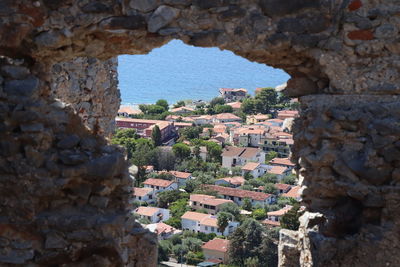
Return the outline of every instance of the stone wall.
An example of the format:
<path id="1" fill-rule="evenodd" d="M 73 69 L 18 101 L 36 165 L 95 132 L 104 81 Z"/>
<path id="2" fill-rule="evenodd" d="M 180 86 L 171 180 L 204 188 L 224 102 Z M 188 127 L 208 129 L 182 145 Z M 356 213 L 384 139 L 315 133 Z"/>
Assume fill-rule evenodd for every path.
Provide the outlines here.
<path id="1" fill-rule="evenodd" d="M 51 92 L 56 99 L 59 99 L 66 104 L 70 104 L 88 128 L 96 134 L 100 134 L 106 136 L 110 136 L 114 129 L 114 119 L 120 104 L 120 94 L 117 86 L 118 82 L 117 77 L 117 58 L 101 61 L 95 58 L 84 58 L 80 57 L 71 61 L 58 63 L 52 66 L 53 78 L 51 85 Z"/>
<path id="2" fill-rule="evenodd" d="M 132 0 L 117 1 L 73 0 L 8 1 L 0 2 L 0 112 L 0 234 L 0 262 L 5 264 L 86 266 L 90 261 L 103 266 L 156 266 L 155 239 L 133 222 L 129 202 L 132 186 L 128 176 L 123 151 L 107 144 L 105 137 L 110 129 L 106 118 L 111 118 L 116 107 L 104 109 L 112 103 L 117 103 L 117 91 L 100 86 L 91 87 L 100 93 L 86 95 L 83 87 L 73 85 L 90 83 L 90 68 L 77 75 L 72 69 L 81 69 L 94 58 L 106 60 L 121 54 L 144 54 L 176 38 L 190 45 L 227 49 L 250 60 L 284 69 L 291 75 L 286 91 L 289 96 L 300 97 L 302 111 L 295 125 L 295 161 L 299 164 L 302 183 L 304 204 L 307 208 L 298 233 L 285 233 L 289 244 L 280 244 L 281 266 L 349 266 L 383 266 L 398 265 L 400 222 L 395 210 L 399 205 L 399 132 L 398 128 L 399 58 L 400 3 L 396 0 Z M 80 107 L 91 100 L 103 105 L 93 105 L 87 116 L 79 116 Z M 75 77 L 67 84 L 57 70 Z M 61 90 L 54 90 L 54 81 L 60 84 Z M 101 69 L 103 63 L 92 62 Z M 77 95 L 72 89 L 81 88 Z M 112 99 L 104 97 L 109 92 Z"/>

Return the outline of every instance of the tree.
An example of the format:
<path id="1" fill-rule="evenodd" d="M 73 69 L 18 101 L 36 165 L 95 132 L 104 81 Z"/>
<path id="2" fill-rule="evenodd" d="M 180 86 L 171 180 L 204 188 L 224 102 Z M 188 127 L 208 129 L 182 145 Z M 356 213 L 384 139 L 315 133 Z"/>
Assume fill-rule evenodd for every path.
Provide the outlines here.
<path id="1" fill-rule="evenodd" d="M 233 215 L 229 213 L 225 212 L 219 212 L 218 215 L 217 220 L 217 224 L 219 228 L 221 233 L 225 233 L 224 232 L 226 228 L 229 224 L 229 221 L 232 219 Z"/>
<path id="2" fill-rule="evenodd" d="M 245 210 L 250 211 L 252 210 L 252 206 L 251 201 L 249 198 L 244 198 L 242 208 Z"/>
<path id="3" fill-rule="evenodd" d="M 191 153 L 190 147 L 187 145 L 183 143 L 178 143 L 174 145 L 173 145 L 172 149 L 176 157 L 182 160 L 189 157 Z"/>
<path id="4" fill-rule="evenodd" d="M 223 113 L 232 113 L 233 111 L 233 110 L 232 106 L 228 105 L 224 105 L 218 104 L 214 106 L 214 111 L 216 114 Z"/>
<path id="5" fill-rule="evenodd" d="M 265 219 L 267 215 L 265 210 L 261 208 L 262 209 L 255 209 L 252 213 L 252 217 L 257 220 L 261 220 Z"/>
<path id="6" fill-rule="evenodd" d="M 170 217 L 168 220 L 164 221 L 164 223 L 173 227 L 177 229 L 181 229 L 182 228 L 181 223 L 181 219 L 179 218 L 174 217 Z"/>
<path id="7" fill-rule="evenodd" d="M 248 99 L 244 99 L 241 105 L 241 109 L 243 113 L 248 114 L 254 114 L 255 112 L 255 103 L 254 99 L 250 98 L 246 98 Z"/>
<path id="8" fill-rule="evenodd" d="M 266 153 L 265 158 L 265 162 L 268 163 L 273 159 L 277 157 L 278 157 L 278 153 L 274 151 L 268 151 L 270 152 Z"/>
<path id="9" fill-rule="evenodd" d="M 274 107 L 277 103 L 277 93 L 274 88 L 263 88 L 255 97 L 255 107 L 256 111 L 263 114 L 267 114 L 270 113 L 270 109 Z"/>
<path id="10" fill-rule="evenodd" d="M 194 156 L 198 159 L 200 159 L 200 153 L 201 151 L 200 146 L 196 145 L 195 147 L 194 145 L 193 152 Z"/>
<path id="11" fill-rule="evenodd" d="M 228 213 L 232 215 L 237 220 L 239 220 L 240 216 L 240 208 L 234 203 L 225 203 L 221 205 L 220 204 L 219 211 L 222 212 Z"/>
<path id="12" fill-rule="evenodd" d="M 196 179 L 189 179 L 186 183 L 184 188 L 186 192 L 191 193 L 199 186 L 200 186 L 201 182 L 200 182 Z"/>
<path id="13" fill-rule="evenodd" d="M 180 191 L 178 190 L 168 190 L 170 191 L 165 191 L 158 193 L 157 197 L 158 205 L 161 208 L 168 208 L 168 206 L 172 203 L 177 201 L 180 199 L 188 199 L 188 194 Z"/>
<path id="14" fill-rule="evenodd" d="M 172 243 L 168 240 L 160 240 L 158 244 L 158 262 L 164 261 L 168 261 L 169 259 L 169 254 L 171 253 L 172 249 Z"/>
<path id="15" fill-rule="evenodd" d="M 180 101 L 179 101 L 175 104 L 173 106 L 174 108 L 178 108 L 184 106 L 185 106 L 185 102 L 182 100 Z"/>
<path id="16" fill-rule="evenodd" d="M 152 141 L 153 141 L 155 146 L 160 146 L 162 143 L 161 137 L 161 133 L 160 129 L 158 125 L 155 125 L 152 130 L 152 134 L 151 135 Z"/>
<path id="17" fill-rule="evenodd" d="M 217 104 L 222 105 L 226 104 L 225 103 L 225 100 L 221 97 L 217 97 L 213 98 L 210 102 L 210 104 L 209 104 L 211 108 L 215 107 Z"/>
<path id="18" fill-rule="evenodd" d="M 176 158 L 173 152 L 169 150 L 162 149 L 158 147 L 159 148 L 156 148 L 154 152 L 155 154 L 155 161 L 153 165 L 154 165 L 157 170 L 168 170 L 166 171 L 172 170 L 174 169 L 175 163 Z"/>
<path id="19" fill-rule="evenodd" d="M 199 138 L 200 133 L 202 133 L 202 129 L 204 128 L 198 126 L 194 126 L 192 127 L 188 127 L 180 129 L 179 130 L 179 134 L 183 139 L 187 139 L 189 140 Z"/>
<path id="20" fill-rule="evenodd" d="M 128 159 L 131 159 L 135 151 L 136 147 L 136 141 L 139 137 L 135 129 L 117 129 L 111 141 L 112 144 L 117 144 L 122 146 L 126 148 L 127 154 Z"/>
<path id="21" fill-rule="evenodd" d="M 160 106 L 164 108 L 164 111 L 167 111 L 169 107 L 168 102 L 166 100 L 162 99 L 161 99 L 157 101 L 156 104 L 156 105 Z"/>
<path id="22" fill-rule="evenodd" d="M 291 174 L 287 176 L 284 176 L 282 179 L 282 183 L 293 185 L 295 185 L 297 181 L 297 177 L 295 175 Z"/>
<path id="23" fill-rule="evenodd" d="M 207 142 L 206 145 L 207 150 L 207 154 L 210 160 L 210 161 L 219 162 L 221 161 L 222 147 L 216 143 L 214 142 Z"/>
<path id="24" fill-rule="evenodd" d="M 203 241 L 199 239 L 194 237 L 190 237 L 183 239 L 182 244 L 187 247 L 189 251 L 198 252 L 196 251 L 201 251 L 202 242 Z"/>
<path id="25" fill-rule="evenodd" d="M 141 138 L 136 140 L 136 148 L 135 152 L 132 157 L 132 163 L 138 167 L 138 172 L 136 182 L 137 187 L 141 182 L 143 182 L 145 175 L 145 170 L 144 166 L 148 165 L 152 165 L 152 161 L 154 157 L 153 145 L 151 141 L 147 139 Z"/>
<path id="26" fill-rule="evenodd" d="M 276 194 L 277 190 L 275 186 L 273 185 L 275 184 L 270 183 L 266 183 L 268 184 L 265 184 L 263 192 L 269 194 Z"/>
<path id="27" fill-rule="evenodd" d="M 281 217 L 280 222 L 282 228 L 285 228 L 291 230 L 298 230 L 300 224 L 299 219 L 299 218 L 301 214 L 299 212 L 300 206 L 297 202 L 296 204 L 294 204 L 293 208 L 289 210 L 286 214 Z"/>
<path id="28" fill-rule="evenodd" d="M 185 256 L 188 252 L 189 251 L 187 247 L 181 244 L 178 244 L 173 246 L 172 251 L 176 258 L 179 264 L 180 263 L 185 261 Z"/>

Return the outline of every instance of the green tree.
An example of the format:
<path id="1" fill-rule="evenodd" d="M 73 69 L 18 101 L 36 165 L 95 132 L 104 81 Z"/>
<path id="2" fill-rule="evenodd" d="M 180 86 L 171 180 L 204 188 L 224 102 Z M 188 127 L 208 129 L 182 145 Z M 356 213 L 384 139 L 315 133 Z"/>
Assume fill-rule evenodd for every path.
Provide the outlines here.
<path id="1" fill-rule="evenodd" d="M 135 129 L 117 129 L 111 141 L 112 144 L 117 144 L 122 146 L 126 148 L 127 154 L 128 159 L 131 159 L 135 151 L 136 147 L 136 141 L 139 137 L 139 135 L 137 134 Z"/>
<path id="2" fill-rule="evenodd" d="M 258 257 L 249 257 L 244 260 L 244 266 L 249 267 L 261 267 Z"/>
<path id="3" fill-rule="evenodd" d="M 157 170 L 173 170 L 175 165 L 176 158 L 173 152 L 169 150 L 163 149 L 162 149 L 159 147 L 154 150 L 155 155 L 154 159 L 155 159 L 154 165 Z"/>
<path id="4" fill-rule="evenodd" d="M 191 193 L 198 187 L 201 185 L 201 181 L 200 183 L 197 179 L 191 179 L 187 181 L 185 185 L 185 188 L 184 188 L 186 192 Z"/>
<path id="5" fill-rule="evenodd" d="M 151 141 L 147 139 L 141 138 L 136 140 L 136 148 L 135 152 L 132 157 L 132 163 L 138 167 L 138 172 L 136 181 L 136 185 L 139 186 L 140 183 L 144 181 L 145 175 L 145 168 L 144 166 L 148 165 L 152 165 L 152 161 L 154 156 L 153 145 Z"/>
<path id="6" fill-rule="evenodd" d="M 186 263 L 189 265 L 196 265 L 204 260 L 204 256 L 203 252 L 199 251 L 197 252 L 193 252 L 191 251 L 187 253 L 186 258 Z"/>
<path id="7" fill-rule="evenodd" d="M 281 217 L 280 222 L 282 228 L 284 228 L 292 230 L 298 230 L 300 224 L 299 219 L 299 218 L 301 215 L 299 211 L 300 207 L 301 206 L 297 203 L 295 204 L 294 204 L 293 208 L 289 210 L 286 214 Z"/>
<path id="8" fill-rule="evenodd" d="M 185 102 L 182 100 L 180 101 L 179 101 L 175 104 L 173 106 L 174 108 L 178 108 L 184 106 L 185 106 Z"/>
<path id="9" fill-rule="evenodd" d="M 194 145 L 193 151 L 193 155 L 198 159 L 200 159 L 200 153 L 201 151 L 200 146 L 196 145 L 195 147 Z"/>
<path id="10" fill-rule="evenodd" d="M 190 147 L 187 145 L 183 143 L 178 143 L 174 145 L 173 145 L 172 149 L 175 155 L 175 156 L 181 160 L 183 160 L 189 157 L 191 153 Z"/>
<path id="11" fill-rule="evenodd" d="M 265 219 L 267 215 L 265 210 L 261 208 L 262 209 L 255 209 L 252 213 L 252 217 L 257 220 L 261 220 Z"/>
<path id="12" fill-rule="evenodd" d="M 177 229 L 181 229 L 182 228 L 181 223 L 181 219 L 179 218 L 174 217 L 170 217 L 168 220 L 164 221 L 164 223 L 173 227 Z"/>
<path id="13" fill-rule="evenodd" d="M 214 106 L 214 111 L 216 114 L 223 113 L 232 113 L 233 111 L 233 110 L 232 106 L 228 105 L 224 105 L 218 104 Z"/>
<path id="14" fill-rule="evenodd" d="M 199 138 L 200 133 L 202 133 L 202 127 L 194 126 L 192 127 L 188 127 L 180 129 L 179 130 L 179 134 L 183 139 L 187 139 L 189 140 Z"/>
<path id="15" fill-rule="evenodd" d="M 168 208 L 169 205 L 174 202 L 178 201 L 179 199 L 183 199 L 188 200 L 188 194 L 180 191 L 178 190 L 168 190 L 170 191 L 165 191 L 158 193 L 157 197 L 158 207 L 163 208 Z"/>
<path id="16" fill-rule="evenodd" d="M 287 176 L 284 176 L 282 179 L 282 183 L 293 185 L 295 185 L 297 181 L 297 177 L 295 175 L 291 174 Z"/>
<path id="17" fill-rule="evenodd" d="M 270 113 L 270 109 L 274 107 L 277 103 L 277 93 L 274 88 L 263 88 L 255 97 L 255 108 L 257 112 L 264 114 L 266 114 Z"/>
<path id="18" fill-rule="evenodd" d="M 169 207 L 172 217 L 179 218 L 180 220 L 180 218 L 185 212 L 190 210 L 189 205 L 188 207 L 187 199 L 179 199 L 171 204 Z"/>
<path id="19" fill-rule="evenodd" d="M 233 215 L 229 213 L 220 211 L 218 214 L 217 219 L 217 224 L 219 228 L 221 233 L 225 233 L 224 232 L 226 228 L 229 224 L 229 221 L 232 219 Z"/>
<path id="20" fill-rule="evenodd" d="M 158 262 L 164 261 L 168 261 L 169 259 L 169 254 L 171 254 L 172 250 L 172 243 L 168 240 L 160 240 L 158 244 Z"/>
<path id="21" fill-rule="evenodd" d="M 164 111 L 167 111 L 169 107 L 168 102 L 166 100 L 162 99 L 161 99 L 157 101 L 156 104 L 156 105 L 160 106 L 164 108 Z"/>
<path id="22" fill-rule="evenodd" d="M 199 239 L 194 237 L 190 237 L 183 239 L 182 244 L 187 247 L 189 251 L 196 252 L 201 251 L 201 247 L 203 243 L 202 240 Z"/>
<path id="23" fill-rule="evenodd" d="M 222 158 L 221 157 L 222 151 L 222 147 L 216 143 L 214 142 L 206 142 L 207 154 L 208 158 L 209 156 L 210 161 L 219 162 L 221 162 Z"/>
<path id="24" fill-rule="evenodd" d="M 173 246 L 172 251 L 176 258 L 179 264 L 180 263 L 185 262 L 186 260 L 185 256 L 189 251 L 187 247 L 181 244 L 178 244 Z"/>
<path id="25" fill-rule="evenodd" d="M 221 205 L 220 204 L 219 210 L 220 212 L 224 212 L 227 213 L 232 214 L 235 219 L 238 220 L 239 220 L 240 216 L 240 208 L 234 203 L 225 203 Z"/>
<path id="26" fill-rule="evenodd" d="M 254 99 L 250 98 L 246 98 L 248 99 L 244 99 L 241 105 L 241 109 L 244 114 L 254 114 L 256 109 L 256 107 Z"/>
<path id="27" fill-rule="evenodd" d="M 265 158 L 265 162 L 268 163 L 273 159 L 277 157 L 278 157 L 278 153 L 274 151 L 268 151 L 270 152 L 266 153 Z"/>
<path id="28" fill-rule="evenodd" d="M 245 210 L 250 211 L 252 210 L 252 206 L 251 201 L 249 198 L 244 198 L 242 208 Z"/>
<path id="29" fill-rule="evenodd" d="M 210 102 L 210 104 L 209 104 L 211 108 L 212 108 L 219 104 L 220 105 L 224 105 L 225 103 L 224 99 L 221 97 L 217 97 L 213 98 Z"/>
<path id="30" fill-rule="evenodd" d="M 160 129 L 158 125 L 155 125 L 152 130 L 152 134 L 151 135 L 152 141 L 153 141 L 155 146 L 160 146 L 162 143 L 161 137 L 161 133 Z"/>
<path id="31" fill-rule="evenodd" d="M 268 184 L 265 184 L 263 192 L 269 194 L 276 194 L 277 190 L 274 184 L 270 183 L 266 183 Z"/>

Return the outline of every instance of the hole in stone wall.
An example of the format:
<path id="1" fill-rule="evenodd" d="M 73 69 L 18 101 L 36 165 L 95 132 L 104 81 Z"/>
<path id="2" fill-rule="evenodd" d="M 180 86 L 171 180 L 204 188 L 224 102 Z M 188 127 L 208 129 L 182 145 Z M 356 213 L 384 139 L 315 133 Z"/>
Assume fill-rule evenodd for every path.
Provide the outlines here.
<path id="1" fill-rule="evenodd" d="M 286 72 L 258 63 L 253 63 L 228 51 L 221 51 L 217 48 L 199 48 L 186 45 L 180 41 L 175 40 L 145 55 L 123 55 L 118 58 L 118 77 L 122 104 L 116 120 L 117 131 L 113 138 L 114 143 L 123 144 L 127 147 L 129 159 L 133 165 L 129 170 L 135 178 L 136 193 L 134 204 L 136 211 L 136 219 L 141 223 L 147 225 L 164 221 L 169 225 L 178 229 L 204 233 L 222 235 L 215 226 L 196 229 L 192 229 L 181 221 L 181 215 L 190 210 L 217 216 L 219 211 L 207 204 L 196 207 L 189 203 L 190 194 L 211 194 L 212 189 L 205 189 L 202 184 L 221 185 L 216 181 L 225 177 L 235 177 L 239 182 L 233 190 L 243 190 L 251 196 L 260 195 L 266 199 L 273 194 L 286 193 L 293 188 L 297 192 L 296 179 L 291 167 L 270 164 L 270 160 L 277 158 L 287 163 L 293 143 L 291 131 L 284 116 L 295 117 L 294 113 L 285 112 L 290 109 L 297 109 L 296 104 L 286 97 L 277 88 L 284 88 L 283 84 L 290 78 Z M 266 210 L 287 212 L 288 208 L 285 204 L 292 205 L 297 201 L 279 197 L 276 205 L 274 196 L 272 200 L 254 201 L 248 205 L 258 208 L 262 214 L 257 218 L 260 223 L 267 218 Z M 231 161 L 220 154 L 245 148 L 248 153 L 255 153 L 249 158 L 239 155 Z M 162 217 L 152 218 L 146 214 L 148 206 L 169 210 Z M 225 195 L 221 192 L 216 194 L 224 200 L 240 207 L 244 204 L 242 198 Z M 157 200 L 162 194 L 162 183 L 174 191 L 167 199 Z M 255 172 L 247 172 L 244 166 L 259 163 L 260 168 Z M 238 227 L 239 223 L 230 225 L 226 229 L 231 233 Z M 290 185 L 275 192 L 278 183 Z M 270 217 L 271 225 L 277 225 L 276 217 Z M 137 132 L 128 134 L 125 128 L 133 128 Z M 127 138 L 135 139 L 131 145 L 126 145 Z M 176 205 L 186 206 L 177 210 Z M 157 134 L 156 125 L 161 132 Z M 145 193 L 149 188 L 152 193 Z M 278 116 L 283 109 L 282 117 Z M 199 239 L 199 234 L 193 237 Z M 155 227 L 147 226 L 150 230 Z M 167 103 L 159 100 L 164 99 Z"/>

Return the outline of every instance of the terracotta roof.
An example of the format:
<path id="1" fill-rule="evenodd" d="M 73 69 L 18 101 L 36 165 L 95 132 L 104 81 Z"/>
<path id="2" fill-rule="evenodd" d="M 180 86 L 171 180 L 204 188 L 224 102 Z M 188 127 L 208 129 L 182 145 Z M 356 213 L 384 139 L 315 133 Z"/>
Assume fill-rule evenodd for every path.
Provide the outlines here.
<path id="1" fill-rule="evenodd" d="M 226 252 L 228 251 L 229 241 L 230 240 L 224 239 L 215 238 L 215 239 L 209 241 L 202 246 L 202 249 L 206 249 L 211 250 L 222 252 Z"/>
<path id="2" fill-rule="evenodd" d="M 135 114 L 139 114 L 143 113 L 139 110 L 136 110 L 129 106 L 120 106 L 120 107 L 117 113 L 126 113 L 130 115 Z"/>
<path id="3" fill-rule="evenodd" d="M 241 118 L 231 113 L 222 113 L 218 114 L 212 116 L 216 119 L 227 119 L 242 120 Z"/>
<path id="4" fill-rule="evenodd" d="M 241 169 L 243 170 L 250 171 L 256 170 L 255 169 L 260 166 L 260 163 L 254 162 L 250 162 L 246 163 Z"/>
<path id="5" fill-rule="evenodd" d="M 138 207 L 135 211 L 135 213 L 146 216 L 152 216 L 159 211 L 159 208 L 153 207 Z"/>
<path id="6" fill-rule="evenodd" d="M 138 123 L 157 124 L 155 123 L 164 123 L 167 121 L 157 120 L 150 120 L 142 119 L 126 118 L 116 118 L 117 121 L 122 121 Z"/>
<path id="7" fill-rule="evenodd" d="M 209 198 L 211 199 L 206 199 L 201 203 L 204 205 L 217 206 L 227 203 L 233 203 L 233 201 L 229 200 L 222 199 L 216 198 Z"/>
<path id="8" fill-rule="evenodd" d="M 219 180 L 223 180 L 231 184 L 236 185 L 243 185 L 245 181 L 244 177 L 240 176 L 236 176 L 234 177 L 229 177 L 218 179 Z"/>
<path id="9" fill-rule="evenodd" d="M 234 147 L 230 146 L 225 148 L 222 154 L 222 156 L 231 157 L 236 157 L 234 156 L 245 158 L 251 158 L 255 156 L 259 151 L 259 149 L 258 148 L 244 147 Z"/>
<path id="10" fill-rule="evenodd" d="M 144 183 L 144 184 L 156 186 L 163 187 L 167 187 L 174 183 L 173 181 L 164 180 L 162 179 L 151 178 L 147 179 Z"/>
<path id="11" fill-rule="evenodd" d="M 255 128 L 249 127 L 251 128 L 244 127 L 242 128 L 236 129 L 235 132 L 239 134 L 243 134 L 247 135 L 254 134 L 259 135 L 263 135 L 267 132 L 265 131 L 267 130 L 259 128 Z"/>
<path id="12" fill-rule="evenodd" d="M 137 196 L 142 197 L 153 191 L 153 189 L 151 188 L 144 188 L 134 187 L 134 196 Z"/>
<path id="13" fill-rule="evenodd" d="M 284 173 L 287 169 L 287 167 L 277 166 L 271 166 L 271 169 L 267 169 L 269 170 L 266 172 L 273 174 L 280 175 Z"/>
<path id="14" fill-rule="evenodd" d="M 270 216 L 282 216 L 288 212 L 293 206 L 287 205 L 287 206 L 279 210 L 275 211 L 267 212 L 267 215 Z"/>
<path id="15" fill-rule="evenodd" d="M 173 113 L 182 111 L 186 111 L 184 110 L 191 112 L 196 111 L 193 109 L 188 107 L 182 106 L 184 107 L 175 108 L 171 109 L 172 114 Z"/>
<path id="16" fill-rule="evenodd" d="M 247 93 L 247 89 L 241 88 L 236 89 L 232 88 L 220 88 L 219 91 L 222 92 L 226 91 L 229 92 L 227 91 L 234 92 L 238 92 L 242 91 Z"/>
<path id="17" fill-rule="evenodd" d="M 174 122 L 175 127 L 176 126 L 185 127 L 191 127 L 192 125 L 192 123 L 182 122 Z"/>
<path id="18" fill-rule="evenodd" d="M 201 220 L 210 216 L 209 214 L 200 213 L 196 212 L 187 211 L 186 213 L 181 216 L 181 219 L 186 219 L 194 221 L 201 221 Z"/>
<path id="19" fill-rule="evenodd" d="M 204 218 L 200 221 L 200 225 L 204 225 L 218 228 L 218 223 L 217 223 L 218 221 L 216 217 L 217 216 L 210 216 L 205 218 Z"/>
<path id="20" fill-rule="evenodd" d="M 292 117 L 298 117 L 299 113 L 297 110 L 281 110 L 283 111 L 278 111 L 278 115 L 276 116 L 281 117 L 289 118 Z"/>
<path id="21" fill-rule="evenodd" d="M 300 191 L 301 187 L 299 186 L 295 186 L 291 188 L 289 192 L 282 194 L 282 196 L 287 197 L 297 198 L 301 196 L 300 193 Z"/>
<path id="22" fill-rule="evenodd" d="M 178 178 L 183 179 L 189 179 L 187 178 L 191 177 L 192 174 L 190 173 L 184 172 L 174 171 L 170 171 L 168 172 Z"/>
<path id="23" fill-rule="evenodd" d="M 275 188 L 277 188 L 277 189 L 285 191 L 290 190 L 290 189 L 292 186 L 288 184 L 281 184 L 277 183 L 279 184 L 274 184 Z"/>
<path id="24" fill-rule="evenodd" d="M 271 160 L 270 163 L 271 164 L 287 165 L 288 166 L 295 166 L 295 164 L 290 161 L 289 158 L 275 158 Z"/>
<path id="25" fill-rule="evenodd" d="M 159 235 L 165 233 L 172 233 L 176 231 L 177 231 L 177 229 L 173 227 L 162 222 L 158 222 L 160 223 L 151 224 L 147 225 L 146 228 L 155 233 Z"/>
<path id="26" fill-rule="evenodd" d="M 240 109 L 242 104 L 241 102 L 231 102 L 233 103 L 229 103 L 225 104 L 228 105 L 232 107 L 234 109 Z"/>
<path id="27" fill-rule="evenodd" d="M 279 221 L 275 221 L 267 219 L 263 220 L 261 223 L 268 225 L 275 226 L 280 226 L 280 222 Z"/>
<path id="28" fill-rule="evenodd" d="M 211 190 L 216 191 L 220 194 L 225 195 L 237 197 L 255 199 L 253 200 L 263 201 L 268 198 L 271 197 L 271 194 L 261 193 L 263 192 L 257 192 L 245 190 L 238 189 L 221 186 L 213 185 L 203 185 L 207 188 Z"/>
<path id="29" fill-rule="evenodd" d="M 254 115 L 249 115 L 246 117 L 250 118 L 254 118 L 260 120 L 258 119 L 267 120 L 270 118 L 269 115 L 265 114 L 258 114 Z"/>
<path id="30" fill-rule="evenodd" d="M 216 197 L 208 195 L 200 194 L 191 194 L 190 197 L 190 201 L 201 202 L 205 200 L 206 199 L 214 198 Z"/>

